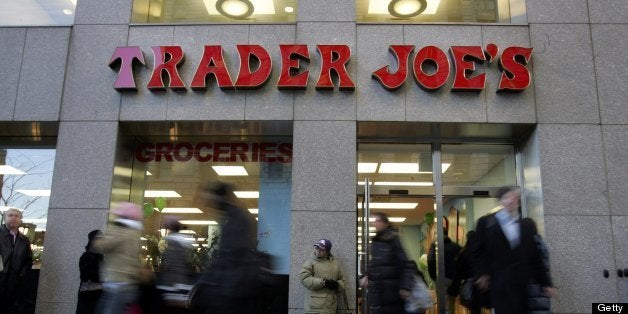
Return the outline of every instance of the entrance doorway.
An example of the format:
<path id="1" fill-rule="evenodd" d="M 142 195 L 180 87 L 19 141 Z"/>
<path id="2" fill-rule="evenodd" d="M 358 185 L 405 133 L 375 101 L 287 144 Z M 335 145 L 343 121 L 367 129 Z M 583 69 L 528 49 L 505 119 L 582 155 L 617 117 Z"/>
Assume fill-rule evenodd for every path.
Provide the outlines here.
<path id="1" fill-rule="evenodd" d="M 450 283 L 445 266 L 454 264 L 445 260 L 445 243 L 452 243 L 461 247 L 465 246 L 467 233 L 475 229 L 475 223 L 479 217 L 499 209 L 497 200 L 494 196 L 499 187 L 507 185 L 512 186 L 519 185 L 514 144 L 502 143 L 444 143 L 434 141 L 425 144 L 387 143 L 358 143 L 357 222 L 358 273 L 365 273 L 369 266 L 370 255 L 369 244 L 375 234 L 374 228 L 369 222 L 376 211 L 387 215 L 396 230 L 408 258 L 416 263 L 434 297 L 435 305 L 428 313 L 467 313 L 457 300 L 449 300 L 446 291 Z M 369 313 L 367 309 L 377 304 L 370 304 L 368 288 L 359 290 L 358 300 L 361 313 Z"/>

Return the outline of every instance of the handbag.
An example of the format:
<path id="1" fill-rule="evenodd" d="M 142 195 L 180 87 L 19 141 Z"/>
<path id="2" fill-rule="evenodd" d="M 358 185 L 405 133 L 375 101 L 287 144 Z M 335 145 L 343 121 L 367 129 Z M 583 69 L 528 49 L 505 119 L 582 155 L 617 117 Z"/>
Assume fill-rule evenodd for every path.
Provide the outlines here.
<path id="1" fill-rule="evenodd" d="M 472 278 L 468 278 L 464 280 L 463 280 L 461 284 L 460 293 L 460 303 L 464 306 L 468 308 L 472 307 L 473 305 L 474 283 L 474 279 Z"/>
<path id="2" fill-rule="evenodd" d="M 544 295 L 542 288 L 540 284 L 536 283 L 529 283 L 526 288 L 527 297 L 526 299 L 528 313 L 529 312 L 539 313 L 544 312 L 549 313 L 550 309 L 550 298 Z"/>
<path id="3" fill-rule="evenodd" d="M 405 301 L 405 309 L 407 313 L 417 313 L 425 311 L 427 309 L 432 307 L 434 303 L 432 296 L 429 290 L 425 284 L 422 279 L 415 275 L 413 284 L 411 294 Z"/>

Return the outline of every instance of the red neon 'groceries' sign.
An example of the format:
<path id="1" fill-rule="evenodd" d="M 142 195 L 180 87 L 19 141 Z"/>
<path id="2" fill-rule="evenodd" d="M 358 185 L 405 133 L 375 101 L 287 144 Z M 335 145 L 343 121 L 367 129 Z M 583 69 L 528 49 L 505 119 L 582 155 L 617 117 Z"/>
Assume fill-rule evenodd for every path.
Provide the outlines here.
<path id="1" fill-rule="evenodd" d="M 453 76 L 452 91 L 482 91 L 485 87 L 486 73 L 473 75 L 476 70 L 476 64 L 491 63 L 498 60 L 501 75 L 497 86 L 497 91 L 522 91 L 530 85 L 531 75 L 526 65 L 530 60 L 533 48 L 518 47 L 514 46 L 505 48 L 499 57 L 499 48 L 494 44 L 488 44 L 485 48 L 478 46 L 450 46 L 450 58 L 437 46 L 426 46 L 420 49 L 411 57 L 415 47 L 411 45 L 391 45 L 390 50 L 397 62 L 397 71 L 391 72 L 389 64 L 371 73 L 372 77 L 388 90 L 398 89 L 406 82 L 411 72 L 417 85 L 425 90 L 430 91 L 443 87 L 451 74 Z M 186 87 L 177 69 L 184 63 L 184 54 L 181 46 L 151 46 L 154 58 L 152 74 L 146 87 L 150 90 L 185 90 L 189 87 L 194 90 L 203 90 L 207 88 L 207 79 L 213 77 L 220 89 L 256 89 L 268 82 L 272 69 L 272 60 L 267 50 L 259 45 L 236 45 L 240 61 L 240 67 L 234 82 L 225 64 L 222 46 L 218 45 L 204 46 L 203 54 L 192 79 Z M 337 77 L 339 90 L 355 90 L 355 85 L 346 68 L 351 56 L 350 48 L 346 45 L 315 45 L 321 60 L 319 76 L 315 85 L 316 89 L 333 90 L 335 86 L 332 80 L 332 71 Z M 308 46 L 300 44 L 279 45 L 281 56 L 281 71 L 276 85 L 278 89 L 306 89 L 308 85 L 309 70 L 299 62 L 310 60 Z M 145 67 L 143 52 L 138 46 L 116 47 L 109 64 L 113 69 L 119 65 L 118 77 L 114 84 L 116 90 L 137 90 L 133 68 L 133 63 L 138 62 Z M 429 71 L 423 69 L 427 64 L 435 69 Z M 450 71 L 450 64 L 453 64 L 453 75 Z M 251 60 L 256 60 L 255 66 L 251 64 Z"/>

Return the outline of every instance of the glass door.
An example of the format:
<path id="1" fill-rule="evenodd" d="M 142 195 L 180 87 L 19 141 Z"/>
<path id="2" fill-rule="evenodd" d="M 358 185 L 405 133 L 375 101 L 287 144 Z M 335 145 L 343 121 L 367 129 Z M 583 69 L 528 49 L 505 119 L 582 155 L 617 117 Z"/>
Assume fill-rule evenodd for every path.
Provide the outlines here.
<path id="1" fill-rule="evenodd" d="M 402 144 L 358 143 L 358 172 L 357 195 L 359 272 L 363 273 L 368 267 L 368 243 L 375 234 L 374 227 L 366 222 L 376 211 L 388 215 L 392 226 L 396 229 L 408 258 L 416 263 L 437 302 L 427 313 L 466 313 L 465 308 L 460 305 L 457 299 L 448 297 L 446 292 L 451 282 L 446 268 L 454 264 L 451 260 L 456 257 L 438 253 L 448 251 L 445 247 L 453 244 L 463 248 L 467 242 L 467 233 L 475 229 L 475 222 L 483 215 L 499 210 L 498 203 L 494 196 L 498 188 L 505 185 L 517 185 L 514 145 L 490 144 L 443 144 L 437 142 L 430 144 Z M 358 300 L 361 313 L 368 313 L 369 299 L 365 290 L 359 290 Z"/>

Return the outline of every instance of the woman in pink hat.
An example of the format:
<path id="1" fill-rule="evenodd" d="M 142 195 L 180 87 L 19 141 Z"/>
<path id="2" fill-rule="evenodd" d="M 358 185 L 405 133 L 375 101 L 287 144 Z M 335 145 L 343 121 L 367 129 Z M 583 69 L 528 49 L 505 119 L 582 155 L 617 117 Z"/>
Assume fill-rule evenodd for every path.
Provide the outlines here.
<path id="1" fill-rule="evenodd" d="M 104 292 L 97 307 L 97 313 L 106 314 L 115 314 L 124 313 L 129 306 L 137 301 L 139 293 L 138 287 L 141 264 L 139 260 L 141 231 L 143 227 L 143 214 L 139 205 L 124 202 L 118 205 L 110 211 L 116 216 L 109 225 L 105 236 L 96 238 L 93 244 L 92 251 L 104 255 L 103 269 L 101 271 Z"/>

